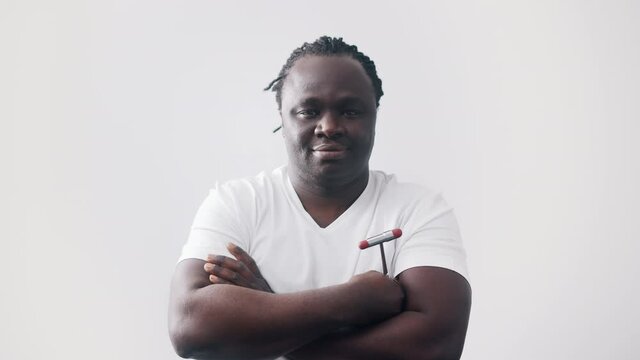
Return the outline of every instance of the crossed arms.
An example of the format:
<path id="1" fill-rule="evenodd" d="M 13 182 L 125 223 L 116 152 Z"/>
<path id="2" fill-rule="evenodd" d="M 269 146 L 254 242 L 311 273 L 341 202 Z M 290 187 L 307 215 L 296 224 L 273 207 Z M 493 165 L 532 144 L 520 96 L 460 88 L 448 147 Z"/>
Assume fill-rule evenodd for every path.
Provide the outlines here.
<path id="1" fill-rule="evenodd" d="M 200 359 L 259 359 L 286 356 L 291 359 L 459 359 L 464 344 L 471 302 L 470 287 L 464 278 L 451 270 L 434 267 L 417 267 L 403 271 L 395 281 L 375 271 L 354 276 L 346 283 L 317 289 L 285 294 L 274 294 L 249 255 L 238 247 L 232 245 L 229 249 L 236 259 L 220 256 L 210 256 L 207 262 L 195 259 L 184 260 L 177 265 L 172 283 L 169 316 L 170 337 L 179 356 Z"/>

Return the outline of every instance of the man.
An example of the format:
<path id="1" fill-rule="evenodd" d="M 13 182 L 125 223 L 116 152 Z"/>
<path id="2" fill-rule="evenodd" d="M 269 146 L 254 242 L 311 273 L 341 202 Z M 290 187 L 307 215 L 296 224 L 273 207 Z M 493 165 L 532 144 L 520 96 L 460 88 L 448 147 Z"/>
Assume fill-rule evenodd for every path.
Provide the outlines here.
<path id="1" fill-rule="evenodd" d="M 416 185 L 398 183 L 393 176 L 369 169 L 368 164 L 374 141 L 377 109 L 383 92 L 374 64 L 368 57 L 338 38 L 322 37 L 295 50 L 270 88 L 274 89 L 282 120 L 282 129 L 288 155 L 288 165 L 253 178 L 228 182 L 215 188 L 199 209 L 172 282 L 169 321 L 171 339 L 179 356 L 207 359 L 256 359 L 285 357 L 294 359 L 458 359 L 462 353 L 470 307 L 470 288 L 466 280 L 465 256 L 453 212 L 439 195 Z M 381 255 L 377 248 L 361 250 L 357 246 L 361 240 L 394 228 L 401 228 L 404 233 L 399 239 L 384 244 L 391 277 L 382 274 Z"/>

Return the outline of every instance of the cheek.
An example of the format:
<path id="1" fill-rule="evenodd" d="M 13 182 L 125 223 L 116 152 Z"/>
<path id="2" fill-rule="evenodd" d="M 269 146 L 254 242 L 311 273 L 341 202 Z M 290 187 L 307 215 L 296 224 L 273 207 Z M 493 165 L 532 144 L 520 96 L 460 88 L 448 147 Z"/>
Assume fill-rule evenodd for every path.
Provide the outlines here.
<path id="1" fill-rule="evenodd" d="M 286 147 L 289 153 L 293 154 L 302 152 L 307 145 L 308 145 L 308 141 L 306 136 L 304 132 L 302 132 L 297 129 L 289 129 L 285 131 L 284 130 L 283 135 Z"/>
<path id="2" fill-rule="evenodd" d="M 368 125 L 363 125 L 357 126 L 351 129 L 350 129 L 349 133 L 351 137 L 356 138 L 361 142 L 366 143 L 373 142 L 375 137 L 375 126 L 371 126 L 367 124 Z"/>
<path id="3" fill-rule="evenodd" d="M 285 141 L 294 146 L 304 146 L 309 143 L 310 139 L 314 136 L 314 131 L 313 127 L 309 126 L 300 126 L 300 124 L 295 124 L 289 123 L 284 129 L 283 134 Z"/>

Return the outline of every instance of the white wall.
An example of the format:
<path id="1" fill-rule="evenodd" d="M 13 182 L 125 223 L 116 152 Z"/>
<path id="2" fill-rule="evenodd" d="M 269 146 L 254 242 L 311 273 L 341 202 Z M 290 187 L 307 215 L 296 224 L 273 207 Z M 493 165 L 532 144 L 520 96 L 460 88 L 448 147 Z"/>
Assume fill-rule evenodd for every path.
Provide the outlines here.
<path id="1" fill-rule="evenodd" d="M 638 279 L 640 178 L 640 146 L 636 140 L 640 129 L 640 4 L 633 1 L 508 1 L 351 2 L 331 1 L 232 2 L 206 1 L 4 1 L 0 2 L 0 234 L 2 257 L 0 264 L 0 359 L 174 359 L 166 331 L 166 312 L 169 278 L 197 207 L 215 181 L 255 174 L 285 162 L 280 136 L 269 132 L 278 122 L 273 95 L 260 91 L 277 73 L 292 49 L 323 34 L 339 35 L 356 44 L 376 61 L 384 87 L 373 167 L 397 173 L 403 180 L 418 181 L 442 190 L 457 210 L 469 256 L 475 298 L 464 359 L 635 359 L 639 350 L 640 292 Z"/>

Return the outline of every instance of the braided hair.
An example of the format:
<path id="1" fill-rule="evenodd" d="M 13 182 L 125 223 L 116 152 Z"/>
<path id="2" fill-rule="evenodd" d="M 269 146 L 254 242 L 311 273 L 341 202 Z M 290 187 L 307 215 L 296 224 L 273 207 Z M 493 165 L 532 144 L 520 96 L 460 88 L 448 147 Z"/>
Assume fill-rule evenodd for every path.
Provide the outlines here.
<path id="1" fill-rule="evenodd" d="M 379 101 L 383 94 L 382 86 L 382 82 L 378 76 L 374 62 L 367 56 L 358 50 L 357 46 L 347 44 L 340 38 L 323 36 L 311 43 L 305 43 L 300 47 L 294 50 L 276 78 L 263 90 L 267 91 L 270 90 L 276 92 L 276 101 L 280 111 L 282 102 L 281 93 L 284 81 L 290 70 L 297 60 L 307 55 L 326 56 L 332 56 L 345 55 L 351 57 L 359 62 L 372 82 L 376 99 L 376 107 L 379 107 Z"/>

